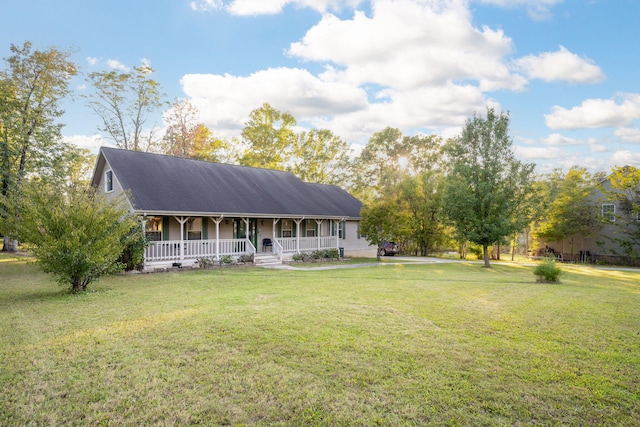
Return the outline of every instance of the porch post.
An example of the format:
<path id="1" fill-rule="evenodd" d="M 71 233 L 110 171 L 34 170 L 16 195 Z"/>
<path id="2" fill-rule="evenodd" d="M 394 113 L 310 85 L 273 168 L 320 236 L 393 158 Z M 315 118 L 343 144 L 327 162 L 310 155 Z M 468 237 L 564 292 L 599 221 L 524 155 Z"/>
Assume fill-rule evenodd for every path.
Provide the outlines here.
<path id="1" fill-rule="evenodd" d="M 222 220 L 223 220 L 223 216 L 221 216 L 217 218 L 212 217 L 212 219 L 215 223 L 216 227 L 216 236 L 215 253 L 216 261 L 219 261 L 220 257 L 219 256 L 220 249 L 219 244 L 219 226 Z"/>
<path id="2" fill-rule="evenodd" d="M 145 242 L 146 240 L 146 215 L 141 216 L 141 221 L 142 235 Z M 145 245 L 145 247 L 143 255 L 143 270 L 146 270 L 147 250 L 146 249 L 147 245 Z"/>
<path id="3" fill-rule="evenodd" d="M 250 236 L 250 231 L 251 233 L 250 226 L 250 219 L 245 217 L 246 218 L 242 218 L 245 224 L 245 251 L 243 252 L 247 253 L 248 246 L 248 242 L 250 242 L 251 241 Z"/>
<path id="4" fill-rule="evenodd" d="M 173 217 L 179 222 L 180 226 L 180 261 L 184 261 L 184 225 L 187 221 L 189 218 L 188 216 L 186 219 L 183 217 L 177 218 L 179 217 Z"/>
<path id="5" fill-rule="evenodd" d="M 293 219 L 296 224 L 296 249 L 297 253 L 300 253 L 300 223 L 305 219 L 303 218 L 301 219 Z"/>
<path id="6" fill-rule="evenodd" d="M 315 221 L 317 225 L 317 249 L 320 250 L 321 248 L 321 226 L 324 220 L 320 220 L 316 219 Z"/>
<path id="7" fill-rule="evenodd" d="M 336 245 L 336 249 L 339 249 L 339 231 L 340 223 L 338 219 L 338 222 L 335 223 L 335 227 Z"/>

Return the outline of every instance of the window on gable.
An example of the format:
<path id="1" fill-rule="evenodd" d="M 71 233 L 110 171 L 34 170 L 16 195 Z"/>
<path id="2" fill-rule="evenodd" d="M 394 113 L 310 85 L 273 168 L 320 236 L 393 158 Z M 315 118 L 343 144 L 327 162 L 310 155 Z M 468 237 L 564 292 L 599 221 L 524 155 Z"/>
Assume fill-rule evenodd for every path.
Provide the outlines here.
<path id="1" fill-rule="evenodd" d="M 110 192 L 113 191 L 113 174 L 111 170 L 110 170 L 105 173 L 105 190 L 106 192 Z"/>
<path id="2" fill-rule="evenodd" d="M 613 204 L 603 204 L 602 207 L 602 216 L 607 220 L 611 221 L 615 221 L 615 205 Z"/>

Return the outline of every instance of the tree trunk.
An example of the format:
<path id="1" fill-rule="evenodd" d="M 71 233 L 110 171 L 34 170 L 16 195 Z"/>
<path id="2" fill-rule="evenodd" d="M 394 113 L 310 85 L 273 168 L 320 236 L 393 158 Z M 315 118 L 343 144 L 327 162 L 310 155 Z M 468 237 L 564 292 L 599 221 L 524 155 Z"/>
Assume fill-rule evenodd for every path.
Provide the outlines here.
<path id="1" fill-rule="evenodd" d="M 4 236 L 3 247 L 2 251 L 13 252 L 17 252 L 19 243 L 18 240 L 11 239 L 10 236 Z"/>
<path id="2" fill-rule="evenodd" d="M 491 268 L 491 264 L 489 264 L 489 247 L 484 245 L 482 246 L 482 250 L 484 254 L 484 267 L 487 268 Z"/>
<path id="3" fill-rule="evenodd" d="M 491 266 L 490 267 L 489 257 L 488 246 L 484 245 L 483 245 L 484 263 L 484 267 L 486 268 L 490 268 Z"/>

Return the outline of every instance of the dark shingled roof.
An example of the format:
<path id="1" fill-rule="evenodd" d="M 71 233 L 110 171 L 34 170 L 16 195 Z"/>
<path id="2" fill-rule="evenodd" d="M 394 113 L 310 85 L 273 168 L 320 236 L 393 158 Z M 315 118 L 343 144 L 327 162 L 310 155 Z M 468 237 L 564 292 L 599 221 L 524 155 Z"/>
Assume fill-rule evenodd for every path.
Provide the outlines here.
<path id="1" fill-rule="evenodd" d="M 281 217 L 308 217 L 359 218 L 362 203 L 339 186 L 305 183 L 289 172 L 201 161 L 162 155 L 102 147 L 95 173 L 102 173 L 103 155 L 110 166 L 115 177 L 123 188 L 130 191 L 130 200 L 136 212 L 158 213 L 163 212 L 172 213 L 224 215 L 240 214 Z M 101 177 L 94 175 L 92 182 L 95 186 Z"/>

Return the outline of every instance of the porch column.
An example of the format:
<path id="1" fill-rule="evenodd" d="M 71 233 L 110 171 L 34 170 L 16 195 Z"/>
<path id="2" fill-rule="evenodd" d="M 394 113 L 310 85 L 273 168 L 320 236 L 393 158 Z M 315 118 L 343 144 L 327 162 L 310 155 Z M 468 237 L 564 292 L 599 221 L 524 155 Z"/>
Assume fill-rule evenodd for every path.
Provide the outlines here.
<path id="1" fill-rule="evenodd" d="M 276 238 L 276 226 L 277 224 L 280 220 L 280 218 L 274 218 L 272 222 L 272 238 L 275 242 Z"/>
<path id="2" fill-rule="evenodd" d="M 339 234 L 340 222 L 339 219 L 336 223 L 335 221 L 335 227 L 336 245 L 336 249 L 339 249 Z"/>
<path id="3" fill-rule="evenodd" d="M 315 221 L 317 225 L 317 249 L 320 250 L 321 248 L 321 227 L 324 220 L 320 220 L 316 219 Z"/>
<path id="4" fill-rule="evenodd" d="M 222 220 L 223 220 L 223 216 L 221 216 L 216 218 L 212 217 L 212 219 L 215 223 L 216 227 L 216 236 L 215 253 L 216 261 L 220 261 L 219 251 L 220 253 L 219 240 L 219 226 Z"/>
<path id="5" fill-rule="evenodd" d="M 180 261 L 184 261 L 184 225 L 190 217 L 185 218 L 183 217 L 177 218 L 179 217 L 173 217 L 179 222 L 180 226 Z"/>
<path id="6" fill-rule="evenodd" d="M 246 254 L 248 247 L 248 242 L 250 242 L 251 241 L 250 236 L 251 231 L 250 228 L 250 219 L 248 218 L 242 218 L 242 219 L 245 224 L 245 251 L 244 251 Z"/>
<path id="7" fill-rule="evenodd" d="M 141 221 L 142 235 L 145 242 L 146 240 L 146 214 L 141 217 Z M 146 270 L 146 268 L 147 250 L 146 249 L 147 245 L 145 245 L 143 259 L 143 270 Z"/>
<path id="8" fill-rule="evenodd" d="M 300 224 L 303 220 L 304 218 L 300 219 L 293 219 L 293 220 L 296 224 L 296 249 L 297 253 L 300 253 Z"/>

